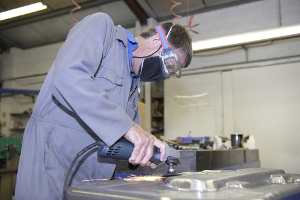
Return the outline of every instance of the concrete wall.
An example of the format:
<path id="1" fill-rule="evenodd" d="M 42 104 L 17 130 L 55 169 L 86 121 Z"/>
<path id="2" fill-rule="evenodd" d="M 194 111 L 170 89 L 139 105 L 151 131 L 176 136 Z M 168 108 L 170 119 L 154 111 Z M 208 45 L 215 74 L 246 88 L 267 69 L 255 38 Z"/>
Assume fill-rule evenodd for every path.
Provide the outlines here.
<path id="1" fill-rule="evenodd" d="M 241 132 L 244 136 L 253 135 L 256 140 L 256 145 L 260 152 L 261 167 L 268 168 L 280 168 L 290 173 L 300 173 L 300 163 L 299 159 L 300 149 L 299 143 L 300 135 L 300 124 L 298 123 L 300 115 L 300 92 L 299 88 L 300 82 L 300 40 L 296 38 L 284 40 L 279 42 L 268 43 L 228 51 L 214 55 L 210 51 L 211 55 L 207 56 L 203 53 L 194 58 L 189 68 L 183 71 L 183 77 L 178 80 L 165 81 L 165 138 L 174 139 L 179 136 L 186 137 L 191 130 L 191 136 L 212 136 L 216 135 L 228 137 L 233 133 Z M 193 40 L 200 40 L 285 26 L 300 24 L 300 1 L 294 0 L 266 0 L 229 8 L 203 13 L 195 16 L 194 23 L 202 24 L 194 29 L 201 34 L 192 34 Z M 186 101 L 184 105 L 179 105 L 174 95 L 194 95 L 207 93 L 207 95 L 193 101 Z M 186 23 L 186 19 L 182 18 L 182 23 Z M 198 102 L 197 106 L 192 104 Z"/>
<path id="2" fill-rule="evenodd" d="M 59 44 L 55 44 L 27 50 L 23 50 L 15 48 L 11 48 L 10 52 L 3 53 L 2 58 L 1 79 L 7 79 L 26 76 L 39 74 L 46 74 L 50 68 L 60 47 L 62 43 L 57 43 Z M 2 136 L 9 136 L 13 135 L 18 137 L 22 137 L 22 130 L 15 131 L 11 131 L 10 128 L 18 126 L 19 123 L 23 124 L 27 122 L 29 118 L 27 117 L 14 117 L 10 116 L 10 113 L 23 113 L 24 111 L 28 111 L 34 107 L 34 102 L 38 96 L 34 96 L 34 100 L 30 97 L 22 95 L 15 95 L 17 96 L 1 98 L 0 110 L 1 114 L 1 122 L 4 122 L 6 125 L 2 127 Z M 32 78 L 28 78 L 13 80 L 8 80 L 3 82 L 2 88 L 37 90 L 41 90 L 40 89 L 45 78 L 45 75 L 43 76 L 39 76 Z"/>

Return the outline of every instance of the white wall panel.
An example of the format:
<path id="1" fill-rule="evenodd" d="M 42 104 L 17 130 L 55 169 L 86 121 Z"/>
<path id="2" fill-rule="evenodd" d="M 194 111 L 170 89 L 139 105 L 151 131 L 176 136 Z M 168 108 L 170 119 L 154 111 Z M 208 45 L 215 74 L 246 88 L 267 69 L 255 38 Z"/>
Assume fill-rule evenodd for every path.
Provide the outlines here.
<path id="1" fill-rule="evenodd" d="M 222 72 L 222 95 L 223 123 L 223 136 L 229 138 L 231 134 L 235 133 L 234 118 L 234 106 L 232 78 L 232 71 L 224 71 L 226 72 Z"/>
<path id="2" fill-rule="evenodd" d="M 232 64 L 237 63 L 241 63 L 246 62 L 246 56 L 245 51 L 241 49 L 242 50 L 238 50 L 220 54 L 207 56 L 194 56 L 190 65 L 186 70 L 196 69 L 200 68 L 213 66 L 220 65 Z"/>
<path id="3" fill-rule="evenodd" d="M 37 74 L 43 73 L 47 73 L 54 61 L 60 47 L 61 47 L 62 43 L 58 43 L 54 44 L 41 47 L 31 49 L 22 51 L 18 57 L 18 62 L 16 66 L 15 64 L 15 71 L 14 75 L 17 76 L 23 76 Z"/>
<path id="4" fill-rule="evenodd" d="M 281 8 L 281 20 L 282 26 L 287 26 L 296 24 L 300 24 L 300 1 L 298 0 L 280 0 Z"/>
<path id="5" fill-rule="evenodd" d="M 261 167 L 268 168 L 276 168 L 283 169 L 290 173 L 296 173 L 300 174 L 300 163 L 299 159 L 300 151 L 300 125 L 299 121 L 300 117 L 300 92 L 299 88 L 300 84 L 300 63 L 292 63 L 273 66 L 249 69 L 237 70 L 233 70 L 233 87 L 234 115 L 236 131 L 243 133 L 245 135 L 254 135 L 256 140 L 257 146 L 260 152 Z"/>
<path id="6" fill-rule="evenodd" d="M 165 137 L 168 139 L 176 139 L 176 137 L 186 137 L 191 132 L 191 137 L 210 136 L 222 134 L 222 103 L 221 94 L 222 86 L 220 73 L 211 73 L 207 74 L 185 76 L 177 80 L 165 81 L 165 92 L 164 96 L 165 100 Z M 188 99 L 183 101 L 182 105 L 176 100 L 175 95 L 184 96 L 190 96 L 204 93 L 208 94 L 202 98 Z"/>
<path id="7" fill-rule="evenodd" d="M 13 67 L 10 66 L 13 66 L 14 61 L 13 56 L 10 56 L 8 55 L 12 53 L 10 52 L 5 52 L 5 54 L 4 52 L 2 56 L 1 69 L 1 77 L 0 75 L 1 79 L 7 78 L 10 77 L 14 76 L 13 75 Z"/>
<path id="8" fill-rule="evenodd" d="M 248 61 L 264 60 L 269 59 L 274 59 L 282 57 L 299 56 L 300 54 L 300 38 L 296 38 L 298 39 L 287 39 L 278 43 L 276 43 L 272 45 L 263 46 L 259 47 L 255 47 L 249 48 L 248 53 Z"/>

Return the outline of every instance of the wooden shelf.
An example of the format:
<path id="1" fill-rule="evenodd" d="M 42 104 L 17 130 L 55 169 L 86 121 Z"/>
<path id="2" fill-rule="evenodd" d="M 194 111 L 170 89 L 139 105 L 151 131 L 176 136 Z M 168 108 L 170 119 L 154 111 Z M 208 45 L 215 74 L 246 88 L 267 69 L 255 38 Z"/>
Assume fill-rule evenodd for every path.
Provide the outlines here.
<path id="1" fill-rule="evenodd" d="M 153 96 L 152 99 L 160 99 L 164 98 L 163 94 L 162 96 Z"/>
<path id="2" fill-rule="evenodd" d="M 160 118 L 161 116 L 163 119 L 164 115 L 156 115 L 152 114 L 152 117 Z"/>
<path id="3" fill-rule="evenodd" d="M 10 130 L 25 130 L 25 128 L 24 128 L 12 127 L 14 128 L 10 128 Z"/>
<path id="4" fill-rule="evenodd" d="M 156 135 L 163 135 L 164 133 L 164 82 L 160 82 L 162 81 L 158 82 L 152 82 L 151 85 L 151 134 Z"/>
<path id="5" fill-rule="evenodd" d="M 30 114 L 16 113 L 12 113 L 9 115 L 13 116 L 22 117 L 29 117 L 32 115 Z"/>
<path id="6" fill-rule="evenodd" d="M 18 170 L 18 168 L 3 168 L 5 169 L 0 169 L 0 173 L 4 173 L 13 172 L 17 172 Z"/>

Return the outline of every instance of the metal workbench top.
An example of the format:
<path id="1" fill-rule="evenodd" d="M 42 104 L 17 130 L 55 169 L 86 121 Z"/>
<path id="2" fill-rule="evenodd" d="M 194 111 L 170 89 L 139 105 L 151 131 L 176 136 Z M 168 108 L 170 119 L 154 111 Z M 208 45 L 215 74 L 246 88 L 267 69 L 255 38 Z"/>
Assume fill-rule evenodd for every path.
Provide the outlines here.
<path id="1" fill-rule="evenodd" d="M 259 156 L 259 152 L 257 149 L 253 150 L 243 149 L 231 149 L 227 150 L 180 150 L 181 160 L 179 165 L 174 167 L 177 173 L 186 172 L 197 172 L 205 170 L 226 169 L 234 169 L 232 170 L 252 167 L 253 168 L 257 168 L 260 167 Z M 144 167 L 140 166 L 136 169 L 132 170 L 133 166 L 127 162 L 129 161 L 119 160 L 118 159 L 115 173 L 118 174 L 165 174 L 168 170 L 167 165 L 163 164 L 160 165 L 154 170 L 149 167 Z"/>

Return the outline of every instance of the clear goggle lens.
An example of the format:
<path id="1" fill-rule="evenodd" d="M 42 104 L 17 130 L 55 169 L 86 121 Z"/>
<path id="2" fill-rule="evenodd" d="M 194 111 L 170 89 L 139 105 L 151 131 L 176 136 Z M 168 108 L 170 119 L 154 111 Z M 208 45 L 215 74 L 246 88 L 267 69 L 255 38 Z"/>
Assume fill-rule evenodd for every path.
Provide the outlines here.
<path id="1" fill-rule="evenodd" d="M 169 51 L 162 50 L 160 56 L 163 63 L 165 74 L 166 72 L 166 78 L 180 78 L 181 74 L 181 66 L 179 62 L 178 61 L 177 57 L 175 53 L 169 50 Z"/>

